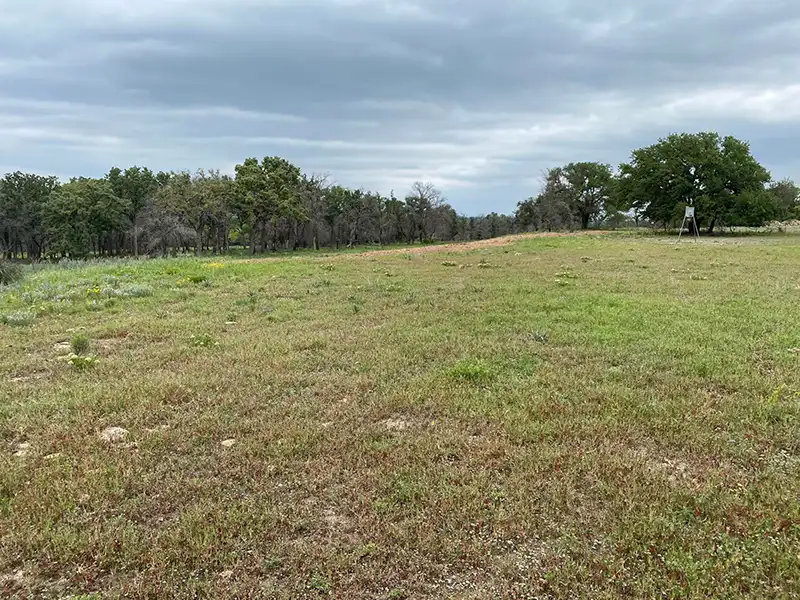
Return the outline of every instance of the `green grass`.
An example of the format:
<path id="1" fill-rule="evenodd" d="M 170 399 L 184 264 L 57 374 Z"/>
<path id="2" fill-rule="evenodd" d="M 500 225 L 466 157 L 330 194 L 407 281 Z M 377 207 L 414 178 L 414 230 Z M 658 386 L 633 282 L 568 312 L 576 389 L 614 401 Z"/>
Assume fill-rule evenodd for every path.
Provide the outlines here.
<path id="1" fill-rule="evenodd" d="M 189 259 L 106 262 L 27 269 L 23 281 L 0 289 L 0 593 L 8 597 L 188 598 L 790 598 L 800 594 L 800 238 L 790 235 L 681 242 L 640 234 L 528 239 L 466 252 L 368 256 L 303 254 L 258 261 Z M 76 338 L 91 340 L 92 368 L 79 369 L 61 358 Z M 125 428 L 124 442 L 106 443 L 97 435 L 109 426 Z"/>

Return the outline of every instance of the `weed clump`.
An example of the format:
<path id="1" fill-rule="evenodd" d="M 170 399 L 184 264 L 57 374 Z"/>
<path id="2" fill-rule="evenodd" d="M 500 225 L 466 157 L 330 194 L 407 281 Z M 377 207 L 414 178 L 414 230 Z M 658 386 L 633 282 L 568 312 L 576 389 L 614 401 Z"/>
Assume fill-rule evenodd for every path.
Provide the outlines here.
<path id="1" fill-rule="evenodd" d="M 153 296 L 153 288 L 147 285 L 131 285 L 120 288 L 114 296 L 125 298 L 138 298 Z"/>
<path id="2" fill-rule="evenodd" d="M 192 335 L 189 340 L 191 345 L 195 347 L 206 348 L 218 346 L 219 344 L 214 338 L 213 336 L 207 333 L 201 333 L 203 334 Z"/>
<path id="3" fill-rule="evenodd" d="M 88 354 L 90 347 L 90 341 L 87 335 L 82 333 L 78 333 L 73 336 L 70 342 L 70 346 L 72 350 L 72 353 L 79 356 Z"/>
<path id="4" fill-rule="evenodd" d="M 23 278 L 23 271 L 21 265 L 5 260 L 0 260 L 0 285 L 10 285 L 19 281 Z"/>
<path id="5" fill-rule="evenodd" d="M 450 369 L 449 374 L 452 378 L 471 383 L 476 384 L 488 383 L 495 379 L 496 375 L 495 371 L 487 364 L 481 360 L 465 360 L 460 362 Z"/>
<path id="6" fill-rule="evenodd" d="M 531 334 L 531 339 L 535 342 L 541 344 L 547 344 L 549 341 L 549 333 L 541 331 L 536 331 Z"/>
<path id="7" fill-rule="evenodd" d="M 71 365 L 76 371 L 85 371 L 91 369 L 99 362 L 99 358 L 93 355 L 84 356 L 71 353 L 64 356 L 59 359 Z"/>
<path id="8" fill-rule="evenodd" d="M 308 587 L 318 593 L 327 595 L 331 593 L 331 587 L 324 575 L 317 573 L 311 577 L 309 582 Z"/>
<path id="9" fill-rule="evenodd" d="M 2 323 L 12 327 L 23 327 L 31 325 L 35 319 L 36 314 L 28 310 L 20 310 L 4 315 L 0 315 L 0 323 Z"/>

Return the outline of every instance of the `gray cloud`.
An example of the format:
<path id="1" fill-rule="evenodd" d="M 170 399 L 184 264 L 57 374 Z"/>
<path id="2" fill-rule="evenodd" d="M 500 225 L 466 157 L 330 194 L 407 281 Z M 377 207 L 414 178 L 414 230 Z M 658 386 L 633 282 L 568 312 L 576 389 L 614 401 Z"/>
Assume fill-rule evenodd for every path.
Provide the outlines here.
<path id="1" fill-rule="evenodd" d="M 169 0 L 43 0 L 33 3 L 0 0 L 0 136 L 0 171 L 17 168 L 61 175 L 102 174 L 111 165 L 145 164 L 156 169 L 230 168 L 248 155 L 282 154 L 308 171 L 329 172 L 343 184 L 403 193 L 415 179 L 429 179 L 440 185 L 457 208 L 471 213 L 513 209 L 515 202 L 535 192 L 542 169 L 571 160 L 623 161 L 632 149 L 673 131 L 715 129 L 751 140 L 755 154 L 779 177 L 799 175 L 800 91 L 800 6 L 789 0 L 670 1 L 648 0 L 546 2 L 515 0 Z"/>

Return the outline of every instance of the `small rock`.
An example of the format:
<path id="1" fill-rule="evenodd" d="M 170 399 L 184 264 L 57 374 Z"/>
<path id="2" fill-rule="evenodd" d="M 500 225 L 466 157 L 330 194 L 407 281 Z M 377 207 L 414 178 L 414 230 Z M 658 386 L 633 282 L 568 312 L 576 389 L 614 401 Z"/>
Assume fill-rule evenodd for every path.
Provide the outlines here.
<path id="1" fill-rule="evenodd" d="M 238 323 L 235 321 L 226 321 L 224 324 L 230 326 L 235 325 Z"/>
<path id="2" fill-rule="evenodd" d="M 108 427 L 99 434 L 99 438 L 108 443 L 118 443 L 124 441 L 130 432 L 122 427 Z"/>
<path id="3" fill-rule="evenodd" d="M 16 445 L 15 452 L 12 454 L 16 457 L 23 457 L 29 454 L 31 448 L 31 444 L 27 442 L 23 442 Z"/>
<path id="4" fill-rule="evenodd" d="M 226 579 L 224 580 L 230 579 L 233 575 L 234 574 L 233 570 L 226 570 L 219 573 L 219 578 L 222 579 Z"/>
<path id="5" fill-rule="evenodd" d="M 789 349 L 790 354 L 791 353 L 800 354 L 800 347 L 796 347 L 798 348 L 793 348 Z"/>
<path id="6" fill-rule="evenodd" d="M 71 346 L 70 342 L 61 342 L 54 344 L 53 349 L 59 354 L 69 354 L 71 351 Z"/>
<path id="7" fill-rule="evenodd" d="M 221 445 L 226 448 L 230 448 L 235 445 L 236 441 L 235 439 L 227 439 L 223 441 L 222 440 Z"/>

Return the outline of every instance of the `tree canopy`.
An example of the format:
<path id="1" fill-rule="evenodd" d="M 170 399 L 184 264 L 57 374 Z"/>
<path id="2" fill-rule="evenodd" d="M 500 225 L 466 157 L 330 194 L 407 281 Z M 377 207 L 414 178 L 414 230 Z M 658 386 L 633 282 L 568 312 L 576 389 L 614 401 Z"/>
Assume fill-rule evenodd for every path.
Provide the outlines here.
<path id="1" fill-rule="evenodd" d="M 517 214 L 523 226 L 538 229 L 570 229 L 577 226 L 583 229 L 602 223 L 604 218 L 615 211 L 611 203 L 614 175 L 610 165 L 592 162 L 578 162 L 547 170 L 543 191 L 536 197 L 531 198 L 519 204 Z"/>
<path id="2" fill-rule="evenodd" d="M 684 206 L 691 204 L 696 207 L 698 221 L 711 233 L 716 225 L 743 226 L 757 226 L 779 216 L 773 197 L 766 193 L 765 185 L 770 181 L 770 173 L 753 158 L 747 143 L 730 136 L 722 137 L 713 131 L 694 134 L 673 134 L 648 147 L 633 151 L 630 163 L 621 165 L 617 185 L 616 199 L 619 205 L 631 209 L 651 222 L 667 225 L 681 219 Z"/>

